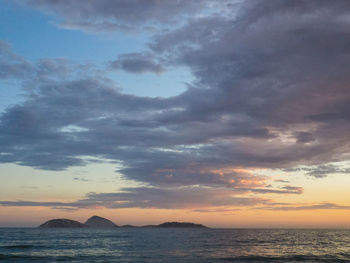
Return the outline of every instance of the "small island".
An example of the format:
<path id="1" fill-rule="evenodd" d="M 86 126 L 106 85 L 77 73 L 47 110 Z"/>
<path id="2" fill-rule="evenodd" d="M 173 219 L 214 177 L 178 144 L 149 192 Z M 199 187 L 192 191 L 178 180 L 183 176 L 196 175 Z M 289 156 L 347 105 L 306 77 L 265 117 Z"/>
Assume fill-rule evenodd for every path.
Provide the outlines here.
<path id="1" fill-rule="evenodd" d="M 207 227 L 201 224 L 197 224 L 188 222 L 166 222 L 161 224 L 160 224 L 156 227 L 167 228 L 207 228 Z"/>
<path id="2" fill-rule="evenodd" d="M 48 221 L 44 223 L 39 226 L 41 228 L 115 228 L 119 226 L 107 218 L 100 217 L 95 215 L 91 217 L 84 223 L 69 219 L 53 219 Z M 134 225 L 124 225 L 121 227 L 128 228 L 208 228 L 202 224 L 198 224 L 187 222 L 166 222 L 158 225 L 132 226 Z"/>
<path id="3" fill-rule="evenodd" d="M 87 228 L 88 226 L 77 221 L 68 219 L 53 219 L 44 223 L 39 226 L 41 228 Z"/>

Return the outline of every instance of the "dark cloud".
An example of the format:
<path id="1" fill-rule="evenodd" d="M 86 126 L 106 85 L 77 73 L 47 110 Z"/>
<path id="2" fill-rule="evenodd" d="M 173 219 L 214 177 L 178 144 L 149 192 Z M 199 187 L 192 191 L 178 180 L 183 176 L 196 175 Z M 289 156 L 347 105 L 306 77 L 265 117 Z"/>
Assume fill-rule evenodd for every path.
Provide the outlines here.
<path id="1" fill-rule="evenodd" d="M 188 66 L 197 78 L 197 88 L 193 88 L 181 95 L 188 104 L 188 110 L 172 116 L 173 121 L 186 120 L 205 120 L 209 122 L 213 119 L 223 118 L 234 126 L 244 127 L 249 125 L 259 129 L 268 129 L 267 135 L 277 138 L 270 141 L 268 146 L 264 140 L 256 141 L 254 146 L 246 142 L 242 154 L 249 147 L 255 147 L 255 154 L 249 154 L 253 161 L 263 160 L 271 166 L 288 165 L 284 162 L 299 162 L 303 159 L 310 163 L 346 159 L 343 153 L 348 151 L 348 135 L 345 131 L 349 128 L 348 116 L 350 95 L 348 85 L 348 60 L 344 58 L 349 52 L 347 44 L 350 40 L 344 37 L 349 28 L 345 10 L 349 10 L 349 4 L 345 1 L 340 1 L 333 5 L 323 1 L 321 5 L 314 1 L 302 1 L 292 4 L 281 1 L 271 1 L 266 5 L 258 1 L 251 1 L 242 4 L 237 20 L 221 17 L 200 18 L 166 34 L 160 34 L 151 46 L 154 51 L 169 55 L 175 63 Z M 322 124 L 319 118 L 309 116 L 330 116 L 322 119 Z M 255 155 L 260 151 L 266 153 L 259 156 Z M 305 131 L 298 131 L 304 126 Z M 298 147 L 294 142 L 301 143 Z M 252 165 L 265 165 L 256 163 Z"/>
<path id="2" fill-rule="evenodd" d="M 165 69 L 162 65 L 157 62 L 155 62 L 153 57 L 149 55 L 140 53 L 130 53 L 128 54 L 124 54 L 120 56 L 117 60 L 110 63 L 110 67 L 113 69 L 118 69 L 126 71 L 132 73 L 147 73 L 147 72 L 159 74 L 165 71 Z"/>
<path id="3" fill-rule="evenodd" d="M 296 131 L 295 136 L 297 140 L 297 142 L 304 143 L 308 143 L 314 141 L 315 139 L 311 133 L 307 132 L 297 132 Z"/>

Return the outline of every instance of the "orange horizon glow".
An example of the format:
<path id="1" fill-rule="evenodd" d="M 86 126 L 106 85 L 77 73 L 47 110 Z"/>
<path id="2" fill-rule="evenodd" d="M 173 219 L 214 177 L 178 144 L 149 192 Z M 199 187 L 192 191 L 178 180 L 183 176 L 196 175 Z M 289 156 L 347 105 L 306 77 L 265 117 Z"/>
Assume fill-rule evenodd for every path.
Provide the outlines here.
<path id="1" fill-rule="evenodd" d="M 137 226 L 157 224 L 174 221 L 183 222 L 191 222 L 203 224 L 209 227 L 216 228 L 350 228 L 350 212 L 342 210 L 320 210 L 304 211 L 301 213 L 297 211 L 286 211 L 282 212 L 270 211 L 257 211 L 251 210 L 235 211 L 231 213 L 213 213 L 194 212 L 189 210 L 146 209 L 120 209 L 116 210 L 108 209 L 89 209 L 72 212 L 56 211 L 49 208 L 37 207 L 16 208 L 10 207 L 0 207 L 1 218 L 0 227 L 36 227 L 45 222 L 51 219 L 58 218 L 66 218 L 84 222 L 93 215 L 96 215 L 108 218 L 118 225 L 125 225 L 129 224 Z"/>

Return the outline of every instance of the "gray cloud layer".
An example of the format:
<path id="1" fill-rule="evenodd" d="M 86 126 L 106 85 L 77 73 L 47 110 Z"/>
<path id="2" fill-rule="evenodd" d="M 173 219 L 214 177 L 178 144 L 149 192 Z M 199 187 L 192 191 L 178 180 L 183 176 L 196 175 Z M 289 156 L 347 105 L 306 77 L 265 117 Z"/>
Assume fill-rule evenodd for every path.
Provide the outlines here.
<path id="1" fill-rule="evenodd" d="M 349 210 L 350 206 L 339 205 L 334 203 L 304 204 L 280 203 L 276 203 L 269 199 L 253 197 L 237 197 L 235 191 L 228 189 L 215 189 L 214 188 L 194 187 L 162 188 L 139 187 L 137 188 L 123 188 L 119 193 L 87 193 L 86 198 L 72 202 L 36 202 L 19 200 L 17 201 L 0 201 L 0 206 L 31 207 L 35 206 L 46 207 L 68 211 L 74 211 L 78 209 L 91 209 L 103 207 L 111 209 L 126 208 L 147 208 L 170 209 L 191 209 L 195 212 L 235 212 L 241 210 L 229 208 L 233 206 L 238 207 L 254 207 L 255 210 L 269 210 L 286 211 L 309 210 Z M 207 207 L 217 207 L 214 209 L 207 209 Z"/>
<path id="2" fill-rule="evenodd" d="M 153 57 L 149 55 L 138 53 L 130 53 L 128 54 L 124 54 L 119 57 L 118 60 L 112 61 L 109 66 L 113 69 L 119 69 L 132 73 L 143 73 L 147 72 L 160 74 L 159 73 L 165 72 L 165 69 L 160 63 L 153 61 Z"/>
<path id="3" fill-rule="evenodd" d="M 26 1 L 36 7 L 62 16 L 65 24 L 78 27 L 82 24 L 96 30 L 104 23 L 129 27 L 140 27 L 140 22 L 173 24 L 166 30 L 157 30 L 149 44 L 148 54 L 125 54 L 112 63 L 112 67 L 136 73 L 147 72 L 161 73 L 164 67 L 159 60 L 173 67 L 186 66 L 196 79 L 184 93 L 170 98 L 149 98 L 123 94 L 106 78 L 86 65 L 74 65 L 62 60 L 44 60 L 31 64 L 12 53 L 7 44 L 1 43 L 0 78 L 16 77 L 31 83 L 26 101 L 9 108 L 0 117 L 0 162 L 9 162 L 50 170 L 62 170 L 74 165 L 84 165 L 87 161 L 81 156 L 91 156 L 115 160 L 124 167 L 119 171 L 127 178 L 158 187 L 186 187 L 196 185 L 215 188 L 229 187 L 259 193 L 301 193 L 303 189 L 295 188 L 269 190 L 264 183 L 264 178 L 240 171 L 234 168 L 290 168 L 299 165 L 311 165 L 348 160 L 350 136 L 350 73 L 350 21 L 348 17 L 350 6 L 349 1 L 245 1 L 238 5 L 225 1 L 215 6 L 215 10 L 230 8 L 224 15 L 204 11 L 207 6 L 214 5 L 213 1 L 151 1 L 147 4 L 143 1 L 83 1 L 41 1 Z M 82 73 L 85 66 L 91 70 L 92 75 Z M 183 21 L 175 25 L 175 19 Z M 143 189 L 139 189 L 140 194 L 144 195 Z M 172 10 L 169 14 L 163 10 Z"/>
<path id="4" fill-rule="evenodd" d="M 87 194 L 86 198 L 73 202 L 41 202 L 19 201 L 0 201 L 0 206 L 42 206 L 60 208 L 94 208 L 98 207 L 115 208 L 131 208 L 135 207 L 148 208 L 175 209 L 188 209 L 211 206 L 226 206 L 230 205 L 239 206 L 249 206 L 261 204 L 268 204 L 270 200 L 261 198 L 247 197 L 233 197 L 234 191 L 230 189 L 216 189 L 205 187 L 195 187 L 159 188 L 142 187 L 134 188 L 123 188 L 119 193 L 91 193 Z"/>

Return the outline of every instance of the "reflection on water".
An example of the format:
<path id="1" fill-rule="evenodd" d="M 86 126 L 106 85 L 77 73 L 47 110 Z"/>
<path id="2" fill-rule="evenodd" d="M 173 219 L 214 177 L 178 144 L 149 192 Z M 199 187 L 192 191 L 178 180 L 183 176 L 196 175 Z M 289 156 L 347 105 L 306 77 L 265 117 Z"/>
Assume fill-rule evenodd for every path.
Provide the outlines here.
<path id="1" fill-rule="evenodd" d="M 134 228 L 96 229 L 40 229 L 0 228 L 0 262 L 7 262 L 93 262 L 210 262 L 350 262 L 350 230 L 302 230 L 242 229 L 166 229 Z"/>

